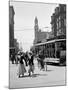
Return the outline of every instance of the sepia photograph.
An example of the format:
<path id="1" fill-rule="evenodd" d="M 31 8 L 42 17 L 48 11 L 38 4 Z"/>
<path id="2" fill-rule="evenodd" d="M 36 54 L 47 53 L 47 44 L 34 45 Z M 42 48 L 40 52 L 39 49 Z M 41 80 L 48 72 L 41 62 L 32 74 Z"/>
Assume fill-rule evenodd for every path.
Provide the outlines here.
<path id="1" fill-rule="evenodd" d="M 30 88 L 41 87 L 60 86 L 66 86 L 66 4 L 54 3 L 48 3 L 36 2 L 18 1 L 9 1 L 9 88 L 11 89 Z"/>

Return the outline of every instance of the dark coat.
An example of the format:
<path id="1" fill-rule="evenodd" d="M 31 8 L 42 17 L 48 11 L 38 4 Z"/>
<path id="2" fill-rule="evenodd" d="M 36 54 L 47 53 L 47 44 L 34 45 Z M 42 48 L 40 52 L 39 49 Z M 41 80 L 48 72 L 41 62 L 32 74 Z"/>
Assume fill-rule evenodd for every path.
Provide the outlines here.
<path id="1" fill-rule="evenodd" d="M 35 56 L 31 55 L 31 59 L 29 59 L 29 65 L 34 65 L 34 61 L 33 63 L 34 59 L 34 57 Z"/>
<path id="2" fill-rule="evenodd" d="M 24 61 L 23 63 L 24 56 L 21 56 L 20 59 L 20 64 L 24 64 Z"/>

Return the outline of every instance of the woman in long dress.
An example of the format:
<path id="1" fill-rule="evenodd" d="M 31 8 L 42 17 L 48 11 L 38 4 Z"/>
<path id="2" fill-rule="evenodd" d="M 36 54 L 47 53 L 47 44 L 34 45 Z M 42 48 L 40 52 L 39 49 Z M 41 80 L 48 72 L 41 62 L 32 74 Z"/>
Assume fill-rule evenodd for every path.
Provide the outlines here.
<path id="1" fill-rule="evenodd" d="M 33 59 L 34 61 L 34 57 L 31 52 L 29 55 L 29 69 L 28 72 L 30 77 L 31 75 L 31 71 L 33 75 L 34 72 L 34 64 Z"/>
<path id="2" fill-rule="evenodd" d="M 24 58 L 23 53 L 20 57 L 19 66 L 19 77 L 22 76 L 23 77 L 25 72 L 26 72 L 25 66 L 24 63 Z"/>
<path id="3" fill-rule="evenodd" d="M 45 70 L 44 64 L 45 66 L 44 60 L 44 56 L 41 54 L 39 54 L 39 58 L 41 58 L 39 60 L 41 67 L 40 71 L 41 70 Z"/>

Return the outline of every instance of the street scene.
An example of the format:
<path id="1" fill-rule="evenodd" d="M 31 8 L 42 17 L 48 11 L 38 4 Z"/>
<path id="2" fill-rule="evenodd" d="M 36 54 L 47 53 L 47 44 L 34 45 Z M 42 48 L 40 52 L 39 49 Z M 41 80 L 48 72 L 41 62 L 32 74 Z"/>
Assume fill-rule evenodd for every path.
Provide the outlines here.
<path id="1" fill-rule="evenodd" d="M 61 67 L 48 65 L 47 68 L 49 70 L 45 71 L 40 71 L 38 68 L 36 62 L 35 65 L 34 76 L 33 74 L 30 78 L 28 75 L 28 72 L 26 72 L 23 78 L 21 77 L 22 78 L 18 78 L 17 72 L 18 68 L 16 65 L 10 64 L 10 88 L 23 88 L 34 87 L 49 86 L 59 86 L 60 85 L 61 86 L 66 84 L 65 78 L 65 74 L 66 68 L 65 67 Z M 28 70 L 28 67 L 25 68 Z"/>
<path id="2" fill-rule="evenodd" d="M 64 4 L 53 4 L 49 3 L 49 4 L 44 3 L 26 2 L 22 2 L 10 1 L 9 4 L 9 88 L 13 89 L 24 88 L 36 87 L 55 86 L 62 86 L 66 85 L 66 5 Z"/>

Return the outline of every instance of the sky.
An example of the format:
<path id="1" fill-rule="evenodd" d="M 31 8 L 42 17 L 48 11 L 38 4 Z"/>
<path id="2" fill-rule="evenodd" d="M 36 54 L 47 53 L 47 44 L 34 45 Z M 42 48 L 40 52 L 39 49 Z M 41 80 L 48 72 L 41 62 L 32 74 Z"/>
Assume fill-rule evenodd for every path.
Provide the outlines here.
<path id="1" fill-rule="evenodd" d="M 59 5 L 57 4 L 51 4 L 39 3 L 35 3 L 21 2 L 12 2 L 14 1 L 10 2 L 10 6 L 11 4 L 14 8 L 15 13 L 14 18 L 14 36 L 18 41 L 18 42 L 23 44 L 20 46 L 22 46 L 24 51 L 25 51 L 29 50 L 32 45 L 33 45 L 34 35 L 34 22 L 36 15 L 38 19 L 38 23 L 39 27 L 40 28 L 45 31 L 51 31 L 51 23 L 50 25 L 51 20 L 51 16 L 54 12 L 55 8 Z M 44 30 L 44 27 L 49 27 L 48 29 L 46 28 Z"/>

